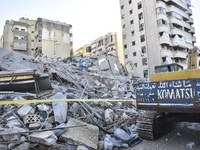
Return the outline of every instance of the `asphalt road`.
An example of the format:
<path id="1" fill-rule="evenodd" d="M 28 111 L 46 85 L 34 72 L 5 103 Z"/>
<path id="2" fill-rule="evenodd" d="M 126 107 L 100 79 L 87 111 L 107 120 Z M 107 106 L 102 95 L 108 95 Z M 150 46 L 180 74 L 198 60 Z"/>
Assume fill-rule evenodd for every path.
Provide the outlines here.
<path id="1" fill-rule="evenodd" d="M 155 141 L 144 140 L 139 144 L 132 148 L 129 148 L 129 150 L 186 150 L 190 149 L 195 150 L 200 150 L 200 123 L 188 123 L 185 122 L 181 123 L 176 123 L 176 124 L 172 126 L 171 130 L 163 136 Z"/>

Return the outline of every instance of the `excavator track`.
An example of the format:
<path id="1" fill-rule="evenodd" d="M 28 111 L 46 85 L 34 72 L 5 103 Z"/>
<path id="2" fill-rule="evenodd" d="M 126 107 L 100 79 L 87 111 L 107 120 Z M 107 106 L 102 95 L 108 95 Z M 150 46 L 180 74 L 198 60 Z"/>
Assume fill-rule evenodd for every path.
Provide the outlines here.
<path id="1" fill-rule="evenodd" d="M 146 113 L 141 114 L 140 113 L 136 122 L 137 130 L 138 133 L 141 138 L 146 139 L 154 140 L 162 136 L 164 132 L 164 130 L 166 126 L 166 122 L 165 115 L 164 113 L 160 113 L 152 111 L 146 111 Z"/>

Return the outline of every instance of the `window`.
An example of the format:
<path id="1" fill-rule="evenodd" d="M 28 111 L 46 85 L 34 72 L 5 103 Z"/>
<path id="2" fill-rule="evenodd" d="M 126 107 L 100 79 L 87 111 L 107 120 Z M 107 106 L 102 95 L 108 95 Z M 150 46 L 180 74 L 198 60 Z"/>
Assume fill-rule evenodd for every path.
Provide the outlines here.
<path id="1" fill-rule="evenodd" d="M 146 46 L 142 46 L 144 47 L 141 47 L 141 50 L 142 54 L 146 53 Z"/>
<path id="2" fill-rule="evenodd" d="M 135 51 L 133 54 L 134 58 L 137 54 Z"/>
<path id="3" fill-rule="evenodd" d="M 125 59 L 128 59 L 128 55 L 125 55 Z"/>
<path id="4" fill-rule="evenodd" d="M 14 35 L 14 39 L 19 39 L 19 37 L 15 36 Z"/>
<path id="5" fill-rule="evenodd" d="M 132 14 L 133 12 L 133 10 L 130 10 L 129 13 Z"/>
<path id="6" fill-rule="evenodd" d="M 138 14 L 138 16 L 139 20 L 143 19 L 143 15 L 142 12 Z"/>
<path id="7" fill-rule="evenodd" d="M 121 9 L 124 9 L 124 5 L 121 5 Z"/>
<path id="8" fill-rule="evenodd" d="M 144 78 L 148 78 L 148 70 L 143 70 L 143 72 Z"/>
<path id="9" fill-rule="evenodd" d="M 15 27 L 15 30 L 19 30 L 19 28 L 17 27 Z"/>
<path id="10" fill-rule="evenodd" d="M 127 48 L 127 44 L 125 44 L 124 47 L 125 50 Z"/>
<path id="11" fill-rule="evenodd" d="M 25 29 L 21 29 L 21 31 L 25 31 Z"/>
<path id="12" fill-rule="evenodd" d="M 123 37 L 124 41 L 126 38 L 126 34 L 124 34 Z"/>
<path id="13" fill-rule="evenodd" d="M 137 67 L 137 63 L 134 63 L 134 66 Z"/>
<path id="14" fill-rule="evenodd" d="M 184 19 L 183 18 L 181 15 L 175 12 L 171 12 L 170 11 L 169 16 L 172 16 L 180 20 Z"/>
<path id="15" fill-rule="evenodd" d="M 31 41 L 34 42 L 34 40 Z"/>
<path id="16" fill-rule="evenodd" d="M 133 3 L 132 2 L 132 0 L 129 0 L 129 4 Z"/>
<path id="17" fill-rule="evenodd" d="M 31 32 L 34 33 L 34 31 Z"/>
<path id="18" fill-rule="evenodd" d="M 39 40 L 39 42 L 42 42 L 42 40 Z"/>
<path id="19" fill-rule="evenodd" d="M 134 36 L 135 32 L 133 31 L 132 30 L 131 35 Z"/>
<path id="20" fill-rule="evenodd" d="M 147 65 L 147 58 L 143 58 L 142 61 L 143 66 Z"/>
<path id="21" fill-rule="evenodd" d="M 139 25 L 139 31 L 143 31 L 144 29 L 144 24 L 143 23 Z"/>
<path id="22" fill-rule="evenodd" d="M 138 9 L 141 9 L 142 7 L 142 5 L 140 1 L 138 4 Z"/>
<path id="23" fill-rule="evenodd" d="M 145 36 L 143 35 L 140 36 L 141 43 L 145 41 Z"/>
<path id="24" fill-rule="evenodd" d="M 125 15 L 124 14 L 120 17 L 123 19 L 124 19 Z"/>
<path id="25" fill-rule="evenodd" d="M 166 9 L 161 7 L 160 7 L 156 9 L 157 15 L 158 13 L 162 13 L 166 14 Z"/>
<path id="26" fill-rule="evenodd" d="M 42 27 L 42 23 L 40 22 L 38 22 L 37 26 L 40 27 Z"/>
<path id="27" fill-rule="evenodd" d="M 167 21 L 163 19 L 160 19 L 157 21 L 158 25 L 168 25 Z"/>
<path id="28" fill-rule="evenodd" d="M 179 63 L 179 59 L 177 58 L 175 58 L 175 63 Z"/>
<path id="29" fill-rule="evenodd" d="M 33 51 L 35 49 L 32 48 L 31 50 Z"/>
<path id="30" fill-rule="evenodd" d="M 133 24 L 134 22 L 134 20 L 132 20 L 131 19 L 130 24 Z"/>
<path id="31" fill-rule="evenodd" d="M 135 45 L 135 41 L 133 41 L 132 44 L 133 47 Z"/>
<path id="32" fill-rule="evenodd" d="M 121 27 L 124 28 L 125 28 L 125 24 Z"/>

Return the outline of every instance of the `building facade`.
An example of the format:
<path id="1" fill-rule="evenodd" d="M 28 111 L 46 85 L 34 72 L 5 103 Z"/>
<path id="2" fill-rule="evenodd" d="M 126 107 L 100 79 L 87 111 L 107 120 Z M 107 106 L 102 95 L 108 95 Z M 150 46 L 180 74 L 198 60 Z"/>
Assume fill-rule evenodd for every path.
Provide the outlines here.
<path id="1" fill-rule="evenodd" d="M 85 44 L 84 46 L 78 49 L 73 52 L 73 56 L 78 56 L 85 57 L 90 55 L 91 49 L 91 45 L 89 44 Z"/>
<path id="2" fill-rule="evenodd" d="M 115 56 L 118 56 L 120 63 L 124 64 L 123 48 L 122 39 L 122 34 L 117 32 L 111 32 L 109 33 L 104 36 L 100 37 L 97 39 L 91 42 L 91 51 L 90 55 L 97 55 L 102 53 L 111 54 Z"/>
<path id="3" fill-rule="evenodd" d="M 196 39 L 194 36 L 195 31 L 194 31 L 192 15 L 191 4 L 191 0 L 126 0 L 120 0 L 121 19 L 122 27 L 123 44 L 124 52 L 124 56 L 125 64 L 129 62 L 132 66 L 132 70 L 134 74 L 138 76 L 147 80 L 150 80 L 152 75 L 154 72 L 154 66 L 173 62 L 181 65 L 185 68 L 187 68 L 187 56 L 188 50 L 193 48 L 196 41 Z"/>
<path id="4" fill-rule="evenodd" d="M 69 24 L 63 23 L 56 21 L 49 20 L 41 18 L 38 18 L 35 25 L 35 56 L 39 56 L 42 55 L 54 58 L 62 57 L 60 58 L 68 57 L 73 55 L 73 47 L 72 30 L 72 26 Z"/>
<path id="5" fill-rule="evenodd" d="M 20 18 L 19 21 L 9 20 L 8 19 L 5 23 L 3 35 L 3 48 L 15 51 L 32 56 L 45 56 L 55 58 L 61 57 L 62 58 L 72 56 L 73 49 L 72 34 L 72 26 L 68 24 L 59 22 L 57 21 L 53 21 L 41 18 L 39 18 L 36 20 L 30 20 L 26 18 Z"/>

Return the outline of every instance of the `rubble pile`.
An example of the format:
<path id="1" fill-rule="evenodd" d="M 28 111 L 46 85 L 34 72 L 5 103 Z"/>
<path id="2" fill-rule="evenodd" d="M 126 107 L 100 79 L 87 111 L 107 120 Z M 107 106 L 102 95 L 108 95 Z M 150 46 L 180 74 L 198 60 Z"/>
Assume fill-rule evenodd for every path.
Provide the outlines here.
<path id="1" fill-rule="evenodd" d="M 1 105 L 1 114 L 0 149 L 14 149 L 18 150 L 23 149 L 81 149 L 113 149 L 113 147 L 126 147 L 133 146 L 140 141 L 135 129 L 135 122 L 138 113 L 135 106 L 134 101 L 129 100 L 135 98 L 135 90 L 134 86 L 138 79 L 128 77 L 126 69 L 121 66 L 116 57 L 111 55 L 104 55 L 88 58 L 88 68 L 81 69 L 81 58 L 77 57 L 63 59 L 52 59 L 44 57 L 35 58 L 4 49 L 0 49 L 0 77 L 1 81 L 0 88 L 0 99 L 15 101 L 24 100 L 67 99 L 84 99 L 88 101 L 56 101 L 45 103 L 42 102 L 38 103 L 15 104 Z M 109 102 L 101 99 L 126 99 L 131 101 Z M 89 101 L 90 99 L 95 99 L 95 101 Z"/>

